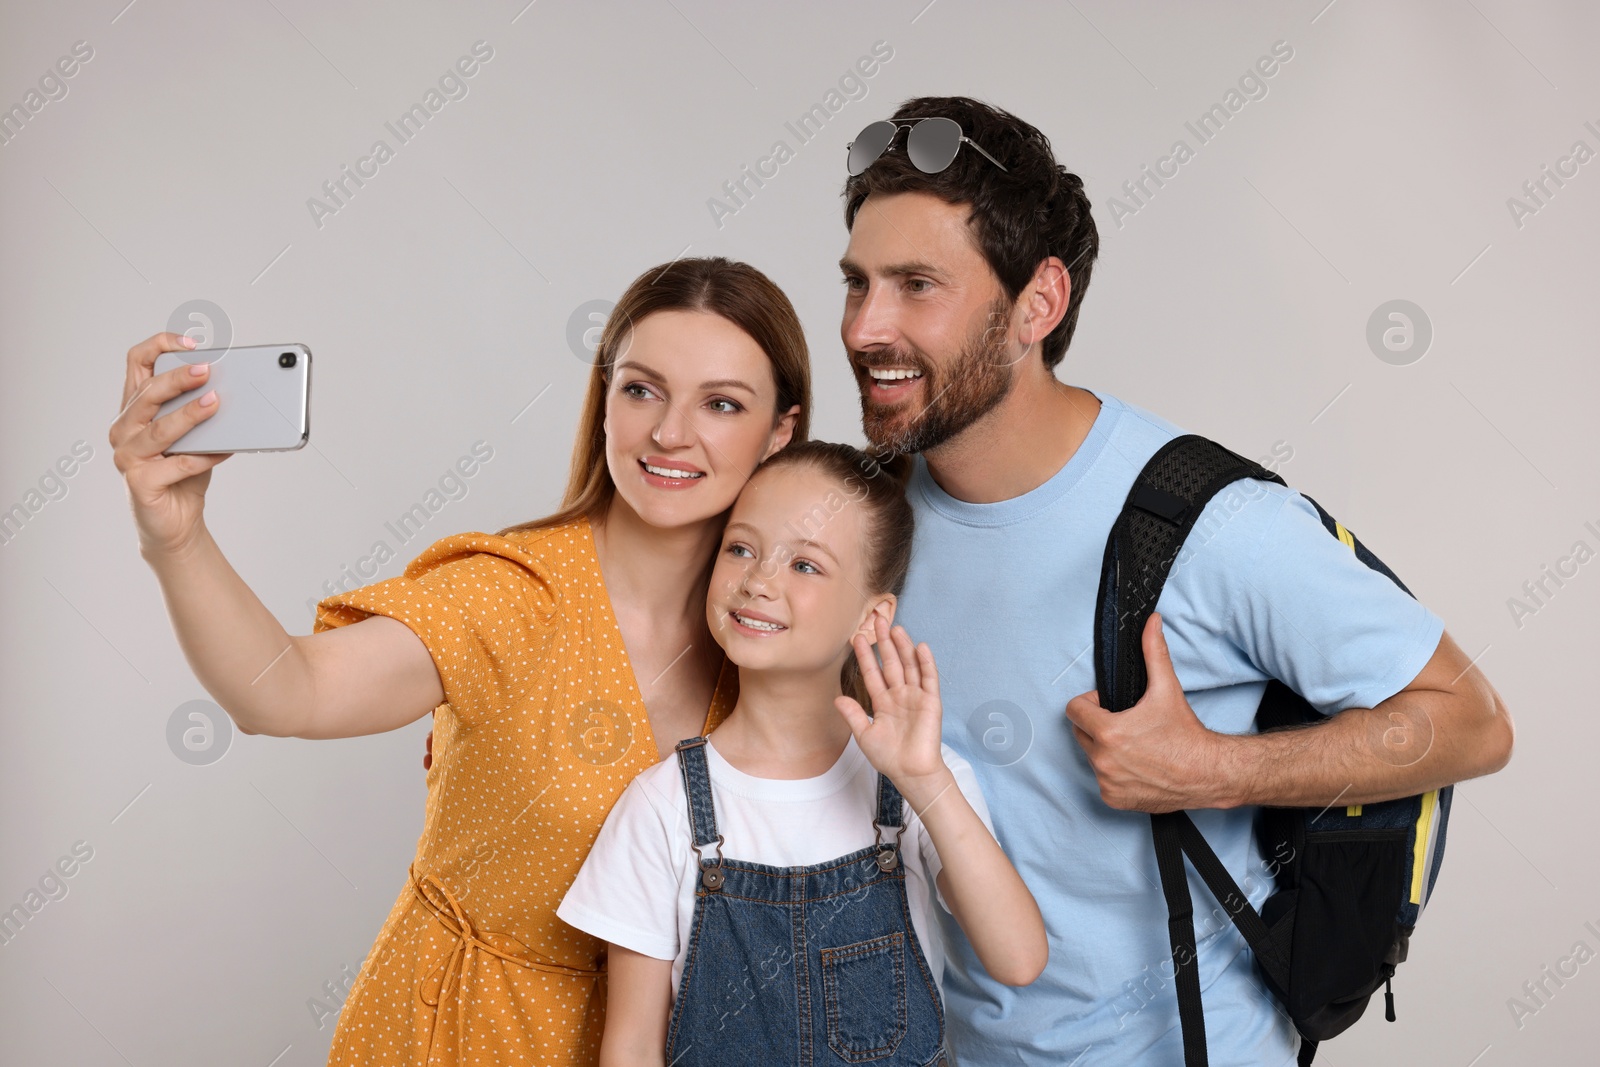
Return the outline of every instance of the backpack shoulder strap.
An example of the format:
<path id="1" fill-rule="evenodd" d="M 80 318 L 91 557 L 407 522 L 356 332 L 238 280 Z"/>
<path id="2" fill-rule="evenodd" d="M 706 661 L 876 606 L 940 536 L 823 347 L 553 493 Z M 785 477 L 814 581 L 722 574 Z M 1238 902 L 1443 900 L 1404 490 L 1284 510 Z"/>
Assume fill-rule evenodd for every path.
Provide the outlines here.
<path id="1" fill-rule="evenodd" d="M 1148 684 L 1140 639 L 1177 555 L 1209 500 L 1228 485 L 1245 477 L 1285 484 L 1278 475 L 1206 438 L 1191 434 L 1173 438 L 1153 455 L 1138 475 L 1107 539 L 1095 615 L 1094 649 L 1096 680 L 1102 706 L 1111 711 L 1127 710 L 1142 696 Z"/>
<path id="2" fill-rule="evenodd" d="M 1285 483 L 1276 474 L 1206 438 L 1191 434 L 1174 438 L 1156 452 L 1137 476 L 1107 539 L 1096 608 L 1094 642 L 1096 681 L 1102 706 L 1111 711 L 1127 711 L 1143 696 L 1148 683 L 1140 638 L 1177 556 L 1211 497 L 1242 477 Z M 1208 1063 L 1191 896 L 1183 863 L 1186 854 L 1252 947 L 1265 970 L 1277 981 L 1286 975 L 1259 916 L 1184 811 L 1152 815 L 1152 836 L 1165 900 L 1186 1067 L 1204 1067 Z"/>

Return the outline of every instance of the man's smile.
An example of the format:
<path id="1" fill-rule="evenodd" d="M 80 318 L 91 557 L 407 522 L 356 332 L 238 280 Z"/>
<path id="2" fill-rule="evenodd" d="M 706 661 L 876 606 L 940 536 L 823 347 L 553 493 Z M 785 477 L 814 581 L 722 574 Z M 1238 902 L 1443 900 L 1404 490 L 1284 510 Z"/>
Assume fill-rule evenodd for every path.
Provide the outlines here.
<path id="1" fill-rule="evenodd" d="M 923 372 L 917 369 L 908 367 L 894 367 L 878 368 L 874 367 L 866 369 L 870 384 L 865 391 L 872 401 L 886 403 L 894 403 L 918 389 L 924 378 Z"/>

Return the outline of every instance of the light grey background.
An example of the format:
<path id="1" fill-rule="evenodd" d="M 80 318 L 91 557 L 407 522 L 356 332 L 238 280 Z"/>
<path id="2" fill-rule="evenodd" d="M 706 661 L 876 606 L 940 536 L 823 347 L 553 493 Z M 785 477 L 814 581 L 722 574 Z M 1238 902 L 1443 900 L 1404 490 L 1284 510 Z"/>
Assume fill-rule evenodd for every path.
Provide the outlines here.
<path id="1" fill-rule="evenodd" d="M 1386 1025 L 1380 1003 L 1318 1063 L 1572 1064 L 1592 1056 L 1600 963 L 1586 963 L 1539 1005 L 1522 989 L 1584 942 L 1600 951 L 1592 786 L 1597 755 L 1592 688 L 1600 563 L 1588 562 L 1519 620 L 1508 602 L 1581 541 L 1600 550 L 1593 319 L 1600 162 L 1589 162 L 1520 221 L 1507 202 L 1581 141 L 1600 151 L 1593 4 L 1480 0 L 1426 3 L 1008 4 L 954 0 L 762 6 L 689 0 L 330 5 L 298 0 L 8 4 L 0 18 L 0 107 L 17 103 L 78 40 L 94 54 L 0 151 L 1 509 L 19 503 L 79 440 L 94 454 L 0 549 L 5 740 L 0 788 L 0 909 L 19 903 L 78 841 L 94 854 L 0 951 L 6 1063 L 308 1065 L 322 1063 L 333 1028 L 307 1005 L 361 962 L 401 885 L 422 819 L 424 722 L 385 737 L 319 743 L 234 735 L 222 760 L 195 766 L 168 748 L 168 719 L 204 692 L 188 671 L 137 543 L 105 435 L 119 404 L 125 352 L 194 298 L 221 306 L 239 343 L 307 342 L 315 353 L 311 448 L 231 459 L 213 478 L 207 520 L 231 562 L 292 632 L 310 632 L 310 601 L 381 539 L 396 551 L 387 578 L 436 538 L 544 515 L 560 497 L 587 366 L 566 340 L 574 311 L 674 256 L 722 253 L 756 263 L 793 297 L 814 348 L 817 437 L 860 441 L 857 401 L 838 338 L 844 143 L 909 95 L 962 92 L 1007 107 L 1043 129 L 1091 194 L 1104 245 L 1061 376 L 1123 397 L 1252 456 L 1292 448 L 1279 473 L 1327 505 L 1400 572 L 1498 686 L 1516 717 L 1520 743 L 1505 773 L 1460 787 L 1441 882 L 1396 983 L 1400 1021 Z M 316 225 L 306 202 L 359 157 L 478 40 L 494 57 L 341 208 Z M 1414 301 L 1432 322 L 1432 347 L 1408 366 L 1380 361 L 1365 339 L 1369 315 L 1393 299 Z M 1294 55 L 1207 145 L 1185 130 L 1280 40 Z M 894 54 L 805 146 L 786 129 L 881 39 Z M 494 455 L 408 544 L 386 530 L 480 440 Z M 796 156 L 719 227 L 707 201 L 783 139 Z M 1119 226 L 1111 199 L 1182 137 L 1197 154 Z"/>

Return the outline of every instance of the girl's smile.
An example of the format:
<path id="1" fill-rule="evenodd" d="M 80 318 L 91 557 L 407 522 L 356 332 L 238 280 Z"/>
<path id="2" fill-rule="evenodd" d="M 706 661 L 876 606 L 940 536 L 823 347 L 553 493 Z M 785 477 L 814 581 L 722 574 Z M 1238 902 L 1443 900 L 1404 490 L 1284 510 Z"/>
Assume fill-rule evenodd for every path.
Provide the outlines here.
<path id="1" fill-rule="evenodd" d="M 769 637 L 785 631 L 789 628 L 769 616 L 750 609 L 739 609 L 728 612 L 728 616 L 736 632 L 753 637 Z"/>

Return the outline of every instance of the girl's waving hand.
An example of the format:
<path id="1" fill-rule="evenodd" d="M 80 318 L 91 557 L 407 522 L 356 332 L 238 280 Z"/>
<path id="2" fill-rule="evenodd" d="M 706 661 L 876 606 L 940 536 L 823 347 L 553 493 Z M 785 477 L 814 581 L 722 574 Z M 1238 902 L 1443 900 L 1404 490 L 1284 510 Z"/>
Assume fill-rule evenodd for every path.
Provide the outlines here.
<path id="1" fill-rule="evenodd" d="M 941 751 L 942 711 L 933 656 L 926 643 L 914 646 L 903 626 L 892 628 L 883 616 L 874 612 L 874 625 L 884 664 L 880 669 L 865 633 L 858 631 L 851 639 L 874 712 L 870 718 L 855 698 L 838 696 L 834 704 L 847 721 L 862 752 L 879 772 L 889 777 L 926 829 L 942 864 L 935 879 L 938 889 L 990 976 L 1009 985 L 1027 985 L 1043 971 L 1049 951 L 1047 934 L 1036 902 L 1000 846 L 963 795 Z"/>
<path id="2" fill-rule="evenodd" d="M 920 781 L 930 781 L 946 769 L 941 754 L 942 713 L 935 662 L 927 643 L 914 646 L 904 626 L 890 627 L 883 614 L 873 613 L 877 648 L 883 651 L 883 665 L 881 669 L 873 652 L 873 642 L 860 630 L 851 639 L 872 707 L 871 717 L 852 696 L 839 696 L 834 703 L 849 723 L 858 745 L 876 770 L 888 776 L 903 793 Z"/>

